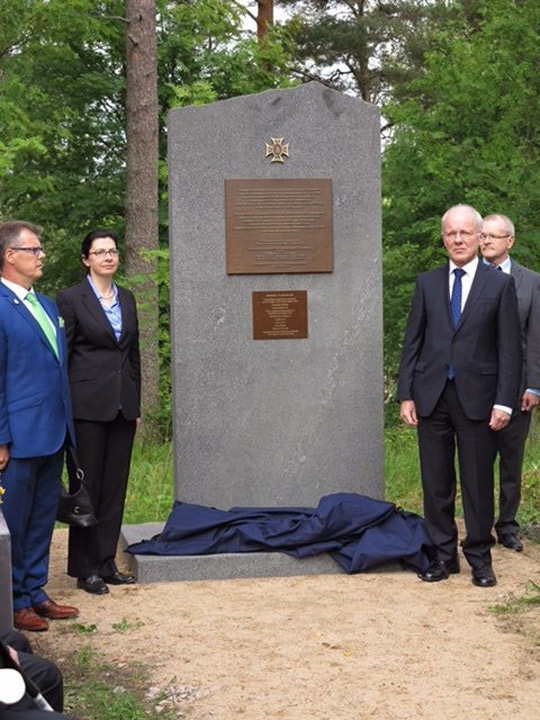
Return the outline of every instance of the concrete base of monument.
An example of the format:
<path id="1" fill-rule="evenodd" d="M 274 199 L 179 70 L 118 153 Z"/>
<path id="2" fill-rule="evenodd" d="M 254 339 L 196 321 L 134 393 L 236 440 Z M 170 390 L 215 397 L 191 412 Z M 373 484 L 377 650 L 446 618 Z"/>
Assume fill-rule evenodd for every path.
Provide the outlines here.
<path id="1" fill-rule="evenodd" d="M 139 583 L 214 580 L 240 578 L 277 577 L 325 574 L 338 574 L 344 572 L 327 553 L 308 558 L 298 559 L 279 552 L 272 553 L 262 552 L 260 553 L 249 553 L 184 556 L 133 555 L 124 553 L 126 560 Z M 136 525 L 124 525 L 121 532 L 120 545 L 122 549 L 133 543 L 149 538 L 161 532 L 164 523 L 144 523 Z"/>

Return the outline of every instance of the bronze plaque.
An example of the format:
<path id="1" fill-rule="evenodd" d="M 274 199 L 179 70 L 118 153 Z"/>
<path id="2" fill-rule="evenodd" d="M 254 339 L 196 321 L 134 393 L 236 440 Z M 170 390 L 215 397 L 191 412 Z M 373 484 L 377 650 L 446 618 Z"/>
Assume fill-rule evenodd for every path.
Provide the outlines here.
<path id="1" fill-rule="evenodd" d="M 307 315 L 307 291 L 254 291 L 252 295 L 253 311 L 253 336 L 254 340 L 291 339 L 304 339 L 308 338 Z"/>
<path id="2" fill-rule="evenodd" d="M 225 181 L 226 239 L 226 262 L 228 274 L 251 274 L 333 272 L 333 236 L 332 179 L 242 179 Z"/>

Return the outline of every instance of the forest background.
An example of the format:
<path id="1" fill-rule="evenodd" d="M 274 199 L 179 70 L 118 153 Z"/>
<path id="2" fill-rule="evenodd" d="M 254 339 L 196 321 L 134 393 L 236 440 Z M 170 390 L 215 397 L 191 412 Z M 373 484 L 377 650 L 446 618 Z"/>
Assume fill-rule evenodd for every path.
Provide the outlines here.
<path id="1" fill-rule="evenodd" d="M 243 0 L 1 0 L 0 51 L 0 219 L 26 219 L 42 226 L 47 259 L 41 290 L 51 295 L 81 280 L 80 242 L 88 230 L 98 227 L 116 228 L 123 242 L 122 282 L 136 291 L 143 325 L 143 364 L 147 369 L 144 394 L 145 448 L 137 450 L 135 468 L 146 476 L 165 466 L 157 495 L 128 522 L 166 514 L 173 493 L 170 477 L 171 428 L 166 129 L 167 112 L 173 107 L 202 104 L 315 79 L 381 107 L 382 125 L 385 400 L 387 431 L 387 480 L 398 452 L 415 440 L 396 425 L 395 380 L 405 322 L 416 274 L 441 262 L 440 214 L 453 203 L 468 202 L 484 214 L 503 212 L 515 221 L 517 238 L 513 257 L 534 270 L 540 270 L 540 178 L 537 136 L 540 125 L 540 4 L 535 0 L 406 0 L 391 2 L 368 0 Z M 156 74 L 156 99 L 155 229 L 137 220 L 137 203 L 130 202 L 129 157 L 146 155 L 130 128 L 130 48 L 147 41 Z M 538 505 L 538 470 L 535 458 L 529 464 L 530 519 Z M 135 42 L 133 32 L 136 17 L 153 16 Z M 407 489 L 391 485 L 390 498 L 406 503 Z M 153 97 L 143 97 L 138 107 L 152 106 Z M 146 197 L 140 178 L 134 177 L 141 197 Z M 411 466 L 406 474 L 418 475 Z"/>

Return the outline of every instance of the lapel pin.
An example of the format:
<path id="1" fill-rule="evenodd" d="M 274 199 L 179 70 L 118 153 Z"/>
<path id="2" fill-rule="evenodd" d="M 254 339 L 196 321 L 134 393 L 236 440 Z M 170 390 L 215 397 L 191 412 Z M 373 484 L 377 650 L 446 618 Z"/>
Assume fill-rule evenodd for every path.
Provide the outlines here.
<path id="1" fill-rule="evenodd" d="M 20 304 L 19 300 L 18 299 L 14 299 L 14 304 L 16 305 Z"/>

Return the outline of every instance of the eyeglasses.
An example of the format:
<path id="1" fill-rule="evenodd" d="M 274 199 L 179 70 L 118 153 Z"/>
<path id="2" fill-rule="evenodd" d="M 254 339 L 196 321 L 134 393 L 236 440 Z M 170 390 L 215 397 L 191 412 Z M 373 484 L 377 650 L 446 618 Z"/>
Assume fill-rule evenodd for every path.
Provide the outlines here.
<path id="1" fill-rule="evenodd" d="M 481 233 L 481 235 L 480 236 L 482 240 L 501 240 L 507 238 L 512 236 L 510 234 L 498 235 L 486 233 Z"/>
<path id="2" fill-rule="evenodd" d="M 40 254 L 45 254 L 45 252 L 42 246 L 26 247 L 16 247 L 10 246 L 9 250 L 10 249 L 11 249 L 15 251 L 22 251 L 26 252 L 31 253 L 35 256 L 37 256 Z"/>
<path id="3" fill-rule="evenodd" d="M 113 248 L 114 249 L 101 249 L 94 251 L 90 251 L 88 255 L 95 255 L 98 259 L 103 258 L 108 255 L 109 255 L 113 258 L 117 257 L 119 253 L 117 249 Z"/>
<path id="4" fill-rule="evenodd" d="M 478 232 L 462 231 L 451 231 L 447 233 L 443 233 L 444 237 L 454 241 L 457 237 L 459 235 L 466 240 L 471 238 L 478 234 Z"/>

